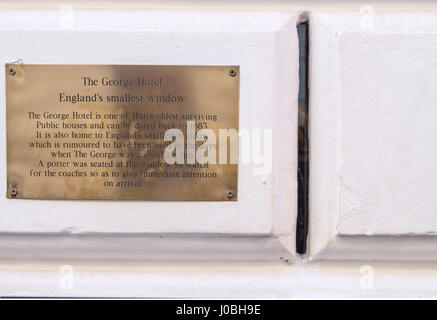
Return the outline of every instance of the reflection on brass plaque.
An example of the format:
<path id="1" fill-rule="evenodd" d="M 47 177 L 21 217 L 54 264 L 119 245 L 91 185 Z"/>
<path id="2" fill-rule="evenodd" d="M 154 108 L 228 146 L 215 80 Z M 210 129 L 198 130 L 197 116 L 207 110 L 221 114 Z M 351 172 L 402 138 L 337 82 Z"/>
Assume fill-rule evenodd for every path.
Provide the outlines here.
<path id="1" fill-rule="evenodd" d="M 238 131 L 239 71 L 238 66 L 146 66 L 124 65 L 42 65 L 10 64 L 6 67 L 7 130 L 7 198 L 74 199 L 200 200 L 222 201 L 237 200 L 238 190 L 238 160 L 232 161 L 232 156 L 238 153 L 238 136 L 231 134 Z"/>

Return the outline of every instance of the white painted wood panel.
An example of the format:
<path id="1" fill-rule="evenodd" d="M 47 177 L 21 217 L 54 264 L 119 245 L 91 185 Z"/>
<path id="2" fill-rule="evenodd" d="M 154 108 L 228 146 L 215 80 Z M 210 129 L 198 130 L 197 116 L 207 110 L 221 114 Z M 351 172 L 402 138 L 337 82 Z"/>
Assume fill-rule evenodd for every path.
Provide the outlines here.
<path id="1" fill-rule="evenodd" d="M 10 200 L 0 197 L 0 232 L 62 233 L 213 233 L 265 235 L 275 235 L 286 238 L 287 248 L 293 248 L 296 207 L 296 159 L 297 93 L 298 83 L 296 14 L 287 12 L 191 11 L 74 10 L 68 6 L 57 10 L 0 10 L 0 60 L 2 64 L 20 59 L 25 63 L 74 64 L 240 65 L 241 74 L 240 99 L 240 129 L 273 130 L 274 157 L 269 170 L 262 174 L 256 174 L 261 165 L 251 162 L 239 166 L 239 200 L 235 202 L 169 202 L 147 201 L 78 201 Z M 6 194 L 5 97 L 1 94 L 0 101 L 1 122 L 0 133 L 0 194 Z M 4 69 L 0 76 L 0 86 L 4 87 Z M 279 148 L 284 143 L 288 148 Z"/>
<path id="2" fill-rule="evenodd" d="M 435 84 L 437 80 L 437 15 L 433 13 L 315 13 L 311 15 L 310 140 L 311 147 L 310 194 L 310 253 L 313 258 L 357 259 L 364 258 L 373 259 L 437 260 L 437 252 L 433 249 L 437 244 L 437 198 L 434 193 L 437 179 L 436 121 L 437 117 Z"/>

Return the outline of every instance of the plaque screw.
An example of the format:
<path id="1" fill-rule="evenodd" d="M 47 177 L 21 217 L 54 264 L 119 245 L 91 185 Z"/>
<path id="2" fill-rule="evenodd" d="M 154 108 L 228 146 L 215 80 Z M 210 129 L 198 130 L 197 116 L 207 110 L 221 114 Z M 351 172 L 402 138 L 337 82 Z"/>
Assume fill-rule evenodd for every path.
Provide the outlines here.
<path id="1" fill-rule="evenodd" d="M 234 191 L 232 190 L 228 190 L 226 193 L 226 194 L 228 198 L 228 199 L 232 199 L 234 196 Z"/>
<path id="2" fill-rule="evenodd" d="M 237 74 L 237 72 L 233 69 L 232 68 L 229 72 L 229 74 L 231 77 L 235 77 Z"/>
<path id="3" fill-rule="evenodd" d="M 13 197 L 17 196 L 18 192 L 18 189 L 16 187 L 12 187 L 10 191 L 11 196 Z"/>
<path id="4" fill-rule="evenodd" d="M 8 72 L 10 75 L 15 75 L 16 73 L 16 71 L 11 67 L 9 67 Z"/>

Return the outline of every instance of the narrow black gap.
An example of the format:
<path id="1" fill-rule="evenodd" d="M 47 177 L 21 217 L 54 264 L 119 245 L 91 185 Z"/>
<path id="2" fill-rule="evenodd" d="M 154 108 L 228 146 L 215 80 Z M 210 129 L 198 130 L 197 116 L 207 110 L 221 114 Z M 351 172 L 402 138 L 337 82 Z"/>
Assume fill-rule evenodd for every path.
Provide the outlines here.
<path id="1" fill-rule="evenodd" d="M 307 249 L 308 219 L 308 200 L 309 160 L 308 118 L 308 113 L 309 109 L 308 104 L 308 56 L 309 52 L 308 35 L 308 22 L 303 22 L 298 24 L 297 28 L 299 41 L 299 83 L 298 106 L 298 170 L 297 174 L 298 184 L 298 209 L 296 233 L 296 250 L 298 254 L 305 254 Z"/>

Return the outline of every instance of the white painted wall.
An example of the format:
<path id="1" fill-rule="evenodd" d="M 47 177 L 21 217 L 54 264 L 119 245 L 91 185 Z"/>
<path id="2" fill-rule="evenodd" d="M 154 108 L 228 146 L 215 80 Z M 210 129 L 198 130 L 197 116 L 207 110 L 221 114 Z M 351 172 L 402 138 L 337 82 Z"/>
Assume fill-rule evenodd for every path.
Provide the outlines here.
<path id="1" fill-rule="evenodd" d="M 435 174 L 433 160 L 435 56 L 436 5 L 426 1 L 249 1 L 174 1 L 157 2 L 141 1 L 73 1 L 76 30 L 59 30 L 60 3 L 53 1 L 0 1 L 0 55 L 3 62 L 21 57 L 28 63 L 125 63 L 127 56 L 132 63 L 174 64 L 176 59 L 187 64 L 240 64 L 249 77 L 242 76 L 241 127 L 266 123 L 275 130 L 275 159 L 286 159 L 295 145 L 280 153 L 289 130 L 277 130 L 283 125 L 296 126 L 292 111 L 295 106 L 296 80 L 294 73 L 296 50 L 293 30 L 298 11 L 309 11 L 311 39 L 310 48 L 311 174 L 309 257 L 293 257 L 295 218 L 295 163 L 276 163 L 265 188 L 245 170 L 240 171 L 240 204 L 224 209 L 223 205 L 214 205 L 206 219 L 204 203 L 188 207 L 184 202 L 177 208 L 181 215 L 175 218 L 172 204 L 130 203 L 127 209 L 123 202 L 27 202 L 18 206 L 0 199 L 0 296 L 130 296 L 153 297 L 280 297 L 290 298 L 423 297 L 437 297 L 436 231 L 435 202 L 432 192 Z M 0 123 L 0 180 L 5 181 L 4 119 Z M 126 45 L 138 39 L 151 42 L 135 52 L 114 46 L 114 39 Z M 118 10 L 133 9 L 209 9 L 204 12 Z M 362 22 L 367 21 L 369 9 L 375 11 L 373 28 L 363 30 Z M 87 50 L 66 43 L 65 39 L 86 41 Z M 111 55 L 98 54 L 101 46 L 111 51 Z M 74 279 L 71 286 L 65 286 L 65 275 Z M 179 230 L 189 235 L 162 235 Z M 4 96 L 0 96 L 1 111 L 4 116 Z M 16 232 L 36 232 L 22 237 Z M 277 100 L 269 101 L 272 94 L 279 94 Z M 0 183 L 0 194 L 5 193 L 5 185 Z M 407 13 L 412 10 L 422 10 L 426 13 Z M 270 81 L 261 83 L 259 75 Z M 401 9 L 406 14 L 392 14 Z M 112 9 L 87 11 L 91 8 Z"/>
<path id="2" fill-rule="evenodd" d="M 437 202 L 434 192 L 437 175 L 435 140 L 437 133 L 435 125 L 437 115 L 435 105 L 437 94 L 434 88 L 437 78 L 437 15 L 433 13 L 383 13 L 313 13 L 310 21 L 311 27 L 311 139 L 310 246 L 312 259 L 345 259 L 368 258 L 379 259 L 436 260 Z"/>

